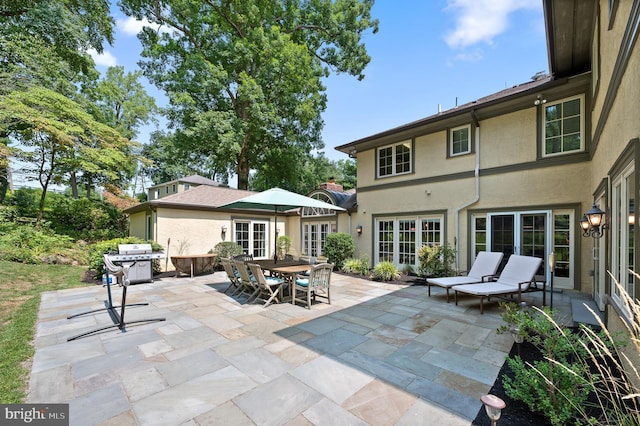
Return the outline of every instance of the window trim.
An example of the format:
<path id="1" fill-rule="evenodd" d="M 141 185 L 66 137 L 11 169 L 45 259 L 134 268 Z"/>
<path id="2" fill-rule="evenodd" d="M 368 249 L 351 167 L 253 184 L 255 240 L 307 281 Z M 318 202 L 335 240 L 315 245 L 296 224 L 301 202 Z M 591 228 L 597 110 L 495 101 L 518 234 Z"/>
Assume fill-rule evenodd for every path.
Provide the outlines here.
<path id="1" fill-rule="evenodd" d="M 473 126 L 470 124 L 465 124 L 465 125 L 449 128 L 447 132 L 447 157 L 449 158 L 461 156 L 473 153 L 473 143 L 472 143 L 474 135 L 473 132 Z M 464 129 L 468 129 L 468 145 L 467 150 L 456 153 L 453 152 L 454 145 L 453 140 L 453 132 Z"/>
<path id="2" fill-rule="evenodd" d="M 415 152 L 413 139 L 408 139 L 390 144 L 376 148 L 375 155 L 376 155 L 375 168 L 375 175 L 377 179 L 412 174 L 414 171 Z M 408 144 L 409 148 L 409 170 L 404 172 L 399 173 L 397 172 L 396 153 L 397 146 L 403 146 Z M 392 173 L 381 175 L 380 172 L 380 151 L 389 148 L 393 148 L 392 159 Z"/>
<path id="3" fill-rule="evenodd" d="M 540 138 L 540 154 L 542 158 L 551 158 L 559 156 L 570 155 L 585 152 L 586 150 L 586 135 L 587 133 L 585 127 L 586 126 L 585 113 L 586 108 L 585 101 L 585 94 L 583 93 L 577 95 L 571 96 L 546 103 L 542 105 L 540 109 L 541 113 L 540 126 L 541 137 Z M 552 106 L 566 103 L 576 99 L 580 99 L 580 148 L 575 150 L 546 154 L 546 109 Z"/>

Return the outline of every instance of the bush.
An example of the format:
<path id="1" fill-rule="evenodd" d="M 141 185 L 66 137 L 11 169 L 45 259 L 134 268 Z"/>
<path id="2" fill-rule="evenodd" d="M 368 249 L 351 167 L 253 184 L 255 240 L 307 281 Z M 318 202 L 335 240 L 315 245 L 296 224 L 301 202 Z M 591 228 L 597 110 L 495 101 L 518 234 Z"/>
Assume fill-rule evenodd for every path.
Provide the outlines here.
<path id="1" fill-rule="evenodd" d="M 52 222 L 53 228 L 57 233 L 67 235 L 75 239 L 94 241 L 125 237 L 127 233 L 127 219 L 121 210 L 110 204 L 85 198 L 74 199 L 69 197 L 56 197 L 52 200 L 50 210 L 45 217 Z"/>
<path id="2" fill-rule="evenodd" d="M 118 238 L 105 241 L 99 242 L 91 246 L 89 250 L 89 267 L 94 273 L 93 277 L 96 279 L 100 279 L 105 272 L 103 255 L 109 253 L 118 253 L 118 244 L 130 244 L 151 243 L 153 251 L 162 251 L 163 247 L 158 243 L 151 241 L 146 241 L 136 237 L 126 237 L 124 238 Z M 160 264 L 158 260 L 153 260 L 153 272 L 158 273 L 160 269 Z"/>
<path id="3" fill-rule="evenodd" d="M 511 398 L 525 402 L 531 411 L 538 412 L 548 418 L 552 425 L 573 424 L 576 419 L 582 419 L 585 424 L 601 424 L 585 410 L 591 392 L 598 392 L 596 383 L 602 383 L 602 370 L 594 372 L 592 366 L 610 364 L 613 359 L 607 354 L 611 354 L 615 345 L 614 340 L 594 346 L 595 341 L 605 342 L 597 334 L 583 326 L 578 334 L 560 325 L 553 320 L 553 312 L 548 309 L 524 310 L 512 303 L 501 303 L 504 310 L 501 317 L 510 325 L 500 327 L 497 332 L 502 333 L 508 331 L 518 334 L 537 348 L 540 353 L 540 360 L 525 363 L 519 356 L 507 359 L 507 364 L 513 372 L 513 378 L 503 375 L 503 384 L 507 395 Z M 603 424 L 621 424 L 616 422 Z M 619 380 L 610 376 L 613 381 Z"/>
<path id="4" fill-rule="evenodd" d="M 220 242 L 221 243 L 216 244 L 212 252 L 217 254 L 214 267 L 218 267 L 220 264 L 220 259 L 225 258 L 230 259 L 237 255 L 243 254 L 243 248 L 238 244 L 230 241 Z"/>
<path id="5" fill-rule="evenodd" d="M 333 264 L 336 269 L 341 269 L 346 259 L 353 257 L 355 250 L 355 245 L 352 236 L 346 233 L 332 233 L 327 235 L 322 254 L 327 257 L 329 263 Z"/>
<path id="6" fill-rule="evenodd" d="M 284 259 L 286 254 L 288 253 L 292 243 L 291 237 L 284 235 L 281 236 L 278 236 L 277 241 L 277 250 L 278 258 L 280 259 Z"/>
<path id="7" fill-rule="evenodd" d="M 427 245 L 423 245 L 417 250 L 417 254 L 419 263 L 419 275 L 426 277 L 443 277 L 455 275 L 454 263 L 455 259 L 455 250 L 446 243 L 443 245 L 437 245 L 433 246 Z"/>
<path id="8" fill-rule="evenodd" d="M 76 261 L 79 263 L 85 263 L 86 259 L 82 252 L 74 249 L 74 245 L 72 241 L 69 237 L 61 235 L 57 235 L 44 225 L 39 228 L 29 225 L 21 225 L 5 223 L 0 232 L 0 259 L 10 261 L 33 264 L 46 262 L 48 257 L 62 257 L 69 258 L 69 262 Z"/>
<path id="9" fill-rule="evenodd" d="M 401 275 L 396 266 L 392 262 L 384 261 L 377 264 L 374 268 L 372 278 L 377 280 L 384 281 L 391 281 L 399 279 Z"/>
<path id="10" fill-rule="evenodd" d="M 358 259 L 354 258 L 346 259 L 344 263 L 342 269 L 341 267 L 342 272 L 353 274 L 366 275 L 369 273 L 369 259 L 366 257 Z"/>

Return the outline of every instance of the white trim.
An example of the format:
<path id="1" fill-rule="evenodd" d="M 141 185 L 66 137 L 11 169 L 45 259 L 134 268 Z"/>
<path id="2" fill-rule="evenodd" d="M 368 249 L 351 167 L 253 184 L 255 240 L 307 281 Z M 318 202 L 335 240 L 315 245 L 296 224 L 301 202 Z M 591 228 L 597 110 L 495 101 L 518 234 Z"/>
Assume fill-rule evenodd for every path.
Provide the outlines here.
<path id="1" fill-rule="evenodd" d="M 570 97 L 547 103 L 546 103 L 542 109 L 542 133 L 541 144 L 542 142 L 541 152 L 543 157 L 550 157 L 569 154 L 579 152 L 583 152 L 585 148 L 585 98 L 584 93 L 579 95 Z M 546 154 L 546 126 L 547 122 L 546 117 L 546 110 L 550 107 L 568 102 L 579 98 L 580 102 L 580 148 L 575 150 L 550 153 Z M 562 116 L 564 118 L 564 110 Z M 562 131 L 560 136 L 563 136 Z"/>
<path id="2" fill-rule="evenodd" d="M 454 157 L 471 153 L 471 124 L 460 126 L 453 128 L 449 129 L 449 156 Z M 467 150 L 455 153 L 453 152 L 454 144 L 454 140 L 453 136 L 455 132 L 463 129 L 467 129 Z"/>
<path id="3" fill-rule="evenodd" d="M 410 139 L 399 142 L 376 148 L 376 161 L 375 165 L 376 169 L 376 178 L 384 178 L 408 174 L 413 172 L 413 162 L 414 156 L 412 139 L 411 141 Z M 398 173 L 397 170 L 398 163 L 396 162 L 397 156 L 396 151 L 398 146 L 403 146 L 408 147 L 409 151 L 409 170 Z M 388 148 L 392 148 L 391 164 L 392 172 L 388 174 L 380 175 L 380 151 Z"/>

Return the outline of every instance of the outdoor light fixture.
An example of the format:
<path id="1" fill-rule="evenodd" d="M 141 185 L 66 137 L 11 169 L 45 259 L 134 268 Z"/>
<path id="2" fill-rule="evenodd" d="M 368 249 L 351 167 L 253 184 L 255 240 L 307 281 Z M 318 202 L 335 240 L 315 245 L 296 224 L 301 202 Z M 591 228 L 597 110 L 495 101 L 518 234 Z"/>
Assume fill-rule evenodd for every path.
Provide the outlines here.
<path id="1" fill-rule="evenodd" d="M 495 426 L 497 421 L 501 416 L 501 410 L 505 408 L 506 406 L 505 402 L 497 396 L 490 394 L 486 394 L 488 395 L 484 395 L 480 398 L 482 403 L 484 404 L 487 415 L 491 421 L 492 426 Z"/>
<path id="2" fill-rule="evenodd" d="M 608 228 L 606 221 L 606 213 L 593 204 L 590 210 L 587 211 L 580 220 L 580 225 L 583 231 L 583 237 L 590 237 L 597 239 L 603 236 L 603 231 Z"/>
<path id="3" fill-rule="evenodd" d="M 361 235 L 363 230 L 363 229 L 362 225 L 357 225 L 356 227 L 356 231 L 358 235 Z"/>
<path id="4" fill-rule="evenodd" d="M 538 106 L 539 105 L 545 104 L 547 102 L 546 98 L 545 100 L 541 94 L 539 94 L 534 102 L 534 105 Z"/>
<path id="5" fill-rule="evenodd" d="M 222 225 L 221 228 L 221 234 L 223 241 L 225 238 L 227 230 L 227 226 L 226 225 Z"/>

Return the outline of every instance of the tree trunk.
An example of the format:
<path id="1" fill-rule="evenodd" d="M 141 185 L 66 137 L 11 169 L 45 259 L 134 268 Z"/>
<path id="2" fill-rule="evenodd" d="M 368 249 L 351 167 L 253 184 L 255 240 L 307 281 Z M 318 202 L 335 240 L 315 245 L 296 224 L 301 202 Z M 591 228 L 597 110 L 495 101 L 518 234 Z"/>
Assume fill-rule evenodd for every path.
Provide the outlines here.
<path id="1" fill-rule="evenodd" d="M 249 174 L 249 165 L 247 157 L 240 157 L 238 163 L 237 176 L 238 174 L 238 189 L 244 190 L 248 190 Z"/>
<path id="2" fill-rule="evenodd" d="M 70 172 L 70 175 L 69 184 L 71 188 L 72 194 L 72 198 L 77 199 L 78 199 L 78 193 L 77 180 L 76 173 L 74 172 Z"/>

